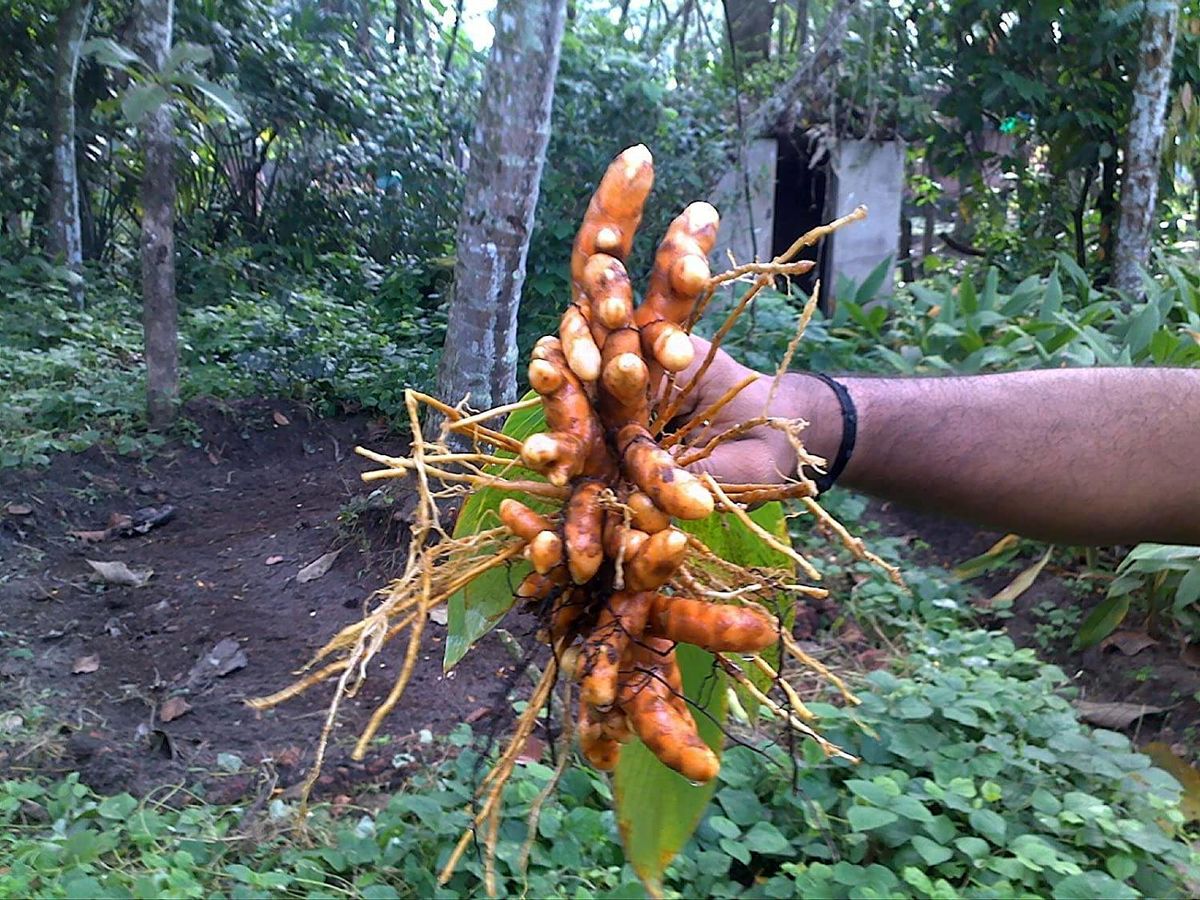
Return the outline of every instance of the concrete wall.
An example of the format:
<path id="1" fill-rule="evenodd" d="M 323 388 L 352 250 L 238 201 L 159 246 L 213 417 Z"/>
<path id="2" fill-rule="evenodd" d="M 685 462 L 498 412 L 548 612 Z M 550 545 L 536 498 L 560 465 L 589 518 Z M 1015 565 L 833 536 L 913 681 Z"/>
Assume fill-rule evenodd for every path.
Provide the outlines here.
<path id="1" fill-rule="evenodd" d="M 777 145 L 773 138 L 750 141 L 746 148 L 745 170 L 748 176 L 751 203 L 746 204 L 746 180 L 743 176 L 743 166 L 739 163 L 724 174 L 709 199 L 721 215 L 721 223 L 716 244 L 710 258 L 713 272 L 728 270 L 730 251 L 739 264 L 755 261 L 755 247 L 759 261 L 771 258 L 774 221 Z"/>
<path id="2" fill-rule="evenodd" d="M 861 204 L 867 205 L 869 213 L 865 221 L 852 224 L 839 231 L 833 241 L 831 270 L 834 277 L 834 290 L 842 276 L 860 284 L 884 258 L 890 255 L 892 262 L 879 292 L 879 296 L 888 296 L 893 292 L 895 263 L 898 252 L 905 155 L 904 143 L 899 141 L 881 142 L 843 140 L 838 143 L 833 155 L 836 205 L 834 216 L 845 215 Z"/>

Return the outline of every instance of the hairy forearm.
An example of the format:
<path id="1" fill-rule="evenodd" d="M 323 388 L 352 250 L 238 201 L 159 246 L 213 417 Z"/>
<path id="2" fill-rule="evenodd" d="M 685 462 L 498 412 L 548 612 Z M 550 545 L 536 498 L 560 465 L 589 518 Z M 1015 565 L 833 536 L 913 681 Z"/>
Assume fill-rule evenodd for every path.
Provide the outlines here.
<path id="1" fill-rule="evenodd" d="M 954 378 L 842 378 L 860 413 L 857 446 L 839 484 L 881 497 L 972 520 L 999 529 L 1067 544 L 1109 544 L 1148 541 L 1200 544 L 1200 369 L 1064 369 Z M 813 433 L 816 451 L 831 457 L 836 450 L 837 428 Z M 825 410 L 817 421 L 828 422 L 830 396 L 821 399 Z"/>

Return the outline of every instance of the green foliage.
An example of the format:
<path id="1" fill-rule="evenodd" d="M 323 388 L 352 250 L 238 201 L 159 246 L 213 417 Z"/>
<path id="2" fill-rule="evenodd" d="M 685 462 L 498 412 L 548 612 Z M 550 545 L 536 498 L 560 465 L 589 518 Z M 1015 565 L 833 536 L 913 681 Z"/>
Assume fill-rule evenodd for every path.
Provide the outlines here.
<path id="1" fill-rule="evenodd" d="M 404 387 L 429 385 L 436 361 L 426 348 L 441 342 L 445 319 L 400 282 L 385 282 L 377 300 L 366 295 L 365 276 L 351 277 L 345 264 L 341 279 L 295 277 L 247 256 L 233 254 L 208 260 L 212 291 L 198 291 L 183 300 L 180 338 L 183 398 L 206 397 L 233 398 L 256 394 L 297 399 L 324 413 L 362 409 L 392 415 L 402 413 Z M 0 385 L 0 466 L 47 464 L 54 452 L 82 450 L 102 440 L 122 454 L 157 445 L 162 438 L 146 434 L 144 416 L 144 368 L 138 304 L 117 284 L 95 281 L 89 306 L 80 310 L 69 301 L 70 273 L 31 256 L 15 263 L 0 262 Z"/>
<path id="2" fill-rule="evenodd" d="M 873 622 L 906 649 L 890 669 L 871 673 L 855 709 L 815 701 L 824 731 L 863 760 L 857 766 L 826 760 L 812 744 L 798 747 L 796 769 L 784 745 L 727 748 L 713 802 L 697 832 L 665 874 L 667 895 L 729 897 L 1189 896 L 1200 871 L 1177 805 L 1180 786 L 1116 733 L 1081 726 L 1063 695 L 1068 689 L 1062 672 L 998 634 L 974 628 L 967 589 L 940 570 L 905 565 L 913 593 L 907 595 L 865 565 L 837 559 L 822 564 L 862 576 L 849 605 L 860 621 Z M 311 821 L 313 842 L 295 842 L 289 831 L 294 810 L 282 800 L 272 801 L 252 840 L 239 840 L 243 809 L 96 797 L 73 776 L 52 785 L 23 780 L 0 783 L 0 856 L 8 867 L 0 896 L 233 895 L 307 896 L 338 891 L 377 897 L 476 896 L 482 876 L 482 861 L 468 852 L 455 878 L 440 891 L 432 881 L 466 823 L 472 790 L 486 768 L 465 725 L 449 738 L 460 753 L 432 769 L 381 808 L 356 810 L 334 821 L 321 809 Z M 639 889 L 617 841 L 608 782 L 583 767 L 570 767 L 542 811 L 524 875 L 519 869 L 530 806 L 552 776 L 548 766 L 520 765 L 507 790 L 496 860 L 500 896 L 638 896 Z M 862 503 L 836 492 L 827 499 L 840 516 L 853 520 Z M 874 548 L 895 560 L 901 543 L 876 539 Z"/>
<path id="3" fill-rule="evenodd" d="M 1105 599 L 1092 612 L 1080 627 L 1076 643 L 1081 647 L 1092 646 L 1116 630 L 1134 608 L 1143 616 L 1149 626 L 1173 628 L 1183 640 L 1197 642 L 1200 637 L 1200 547 L 1143 543 L 1134 548 L 1117 567 L 1116 577 L 1110 585 Z"/>

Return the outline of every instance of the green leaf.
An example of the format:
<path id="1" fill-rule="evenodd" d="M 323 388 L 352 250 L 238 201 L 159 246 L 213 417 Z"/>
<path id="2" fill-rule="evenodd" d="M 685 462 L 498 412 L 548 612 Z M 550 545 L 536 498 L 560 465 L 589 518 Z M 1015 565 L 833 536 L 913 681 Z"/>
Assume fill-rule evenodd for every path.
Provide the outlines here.
<path id="1" fill-rule="evenodd" d="M 961 563 L 952 570 L 952 574 L 960 580 L 966 581 L 1005 565 L 1015 556 L 1019 549 L 1020 537 L 1015 534 L 1007 534 L 982 554 Z"/>
<path id="2" fill-rule="evenodd" d="M 628 861 L 641 880 L 654 892 L 660 886 L 663 872 L 692 835 L 715 790 L 716 780 L 703 785 L 694 785 L 662 764 L 640 741 L 635 740 L 623 748 L 615 775 L 613 797 L 618 826 Z M 721 753 L 724 736 L 722 728 L 726 714 L 725 675 L 715 671 L 711 655 L 691 645 L 679 644 L 676 651 L 683 677 L 685 695 L 695 702 L 707 704 L 703 711 L 692 709 L 700 735 L 717 754 Z M 741 846 L 738 842 L 723 838 L 731 844 Z"/>
<path id="3" fill-rule="evenodd" d="M 1062 305 L 1063 296 L 1057 268 L 1056 266 L 1047 280 L 1038 321 L 1050 323 L 1055 322 Z"/>
<path id="4" fill-rule="evenodd" d="M 82 55 L 90 56 L 102 65 L 120 70 L 129 74 L 136 74 L 138 69 L 145 65 L 143 60 L 136 53 L 113 40 L 106 38 L 97 38 L 86 41 L 81 48 Z"/>
<path id="5" fill-rule="evenodd" d="M 862 305 L 875 298 L 878 293 L 889 270 L 893 257 L 889 254 L 885 257 L 875 266 L 856 290 L 854 300 L 857 304 Z"/>
<path id="6" fill-rule="evenodd" d="M 1076 646 L 1083 649 L 1094 645 L 1112 633 L 1123 620 L 1131 608 L 1129 595 L 1109 596 L 1103 601 L 1089 614 L 1080 627 L 1075 640 Z"/>
<path id="7" fill-rule="evenodd" d="M 1200 565 L 1192 567 L 1182 578 L 1176 591 L 1175 600 L 1175 608 L 1179 610 L 1195 603 L 1200 599 Z"/>
<path id="8" fill-rule="evenodd" d="M 174 80 L 178 83 L 190 86 L 206 98 L 208 102 L 217 108 L 227 117 L 236 123 L 245 121 L 241 106 L 233 93 L 226 88 L 191 72 L 182 72 L 174 76 Z"/>
<path id="9" fill-rule="evenodd" d="M 513 605 L 515 598 L 512 590 L 532 569 L 525 561 L 514 561 L 512 565 L 491 569 L 448 599 L 447 634 L 443 663 L 444 670 L 448 671 L 462 659 L 474 643 L 493 629 Z M 516 497 L 538 511 L 549 511 L 552 507 L 543 500 L 496 489 L 486 488 L 473 492 L 460 512 L 454 531 L 455 537 L 479 532 L 498 524 L 498 508 L 505 497 Z M 540 405 L 511 414 L 505 424 L 503 433 L 521 440 L 545 429 L 544 412 Z M 532 480 L 542 480 L 531 474 Z"/>
<path id="10" fill-rule="evenodd" d="M 202 65 L 213 59 L 213 53 L 210 48 L 191 42 L 184 41 L 174 45 L 162 68 L 162 74 L 169 75 L 185 65 Z"/>
<path id="11" fill-rule="evenodd" d="M 168 91 L 162 86 L 153 82 L 146 82 L 133 85 L 124 92 L 121 102 L 122 113 L 130 123 L 136 125 L 140 123 L 145 116 L 155 111 L 169 100 Z"/>
<path id="12" fill-rule="evenodd" d="M 750 829 L 742 839 L 743 843 L 754 853 L 773 855 L 782 855 L 788 853 L 791 848 L 790 843 L 774 824 L 764 821 L 759 821 Z"/>
<path id="13" fill-rule="evenodd" d="M 953 855 L 953 851 L 921 835 L 914 835 L 912 839 L 913 846 L 928 866 L 935 866 L 950 859 Z"/>
<path id="14" fill-rule="evenodd" d="M 898 816 L 890 811 L 883 809 L 858 805 L 853 805 L 846 814 L 852 830 L 856 832 L 868 831 L 888 825 L 898 821 Z"/>
<path id="15" fill-rule="evenodd" d="M 992 810 L 982 809 L 975 809 L 969 814 L 968 821 L 973 829 L 997 845 L 1003 845 L 1005 840 L 1007 826 L 1002 816 Z"/>

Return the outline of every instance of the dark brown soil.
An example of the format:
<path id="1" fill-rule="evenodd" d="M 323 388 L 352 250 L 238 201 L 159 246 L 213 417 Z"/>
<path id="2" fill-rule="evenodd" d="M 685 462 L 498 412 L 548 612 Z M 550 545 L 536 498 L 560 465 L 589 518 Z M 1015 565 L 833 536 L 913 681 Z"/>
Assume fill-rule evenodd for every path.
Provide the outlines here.
<path id="1" fill-rule="evenodd" d="M 1072 648 L 1077 627 L 1104 598 L 1108 583 L 1102 578 L 1087 578 L 1088 570 L 1083 554 L 1073 559 L 1066 551 L 1056 554 L 1034 582 L 1013 604 L 1011 615 L 989 619 L 991 627 L 1005 628 L 1018 646 L 1034 648 L 1042 659 L 1059 665 L 1078 690 L 1078 699 L 1099 703 L 1122 702 L 1170 708 L 1166 713 L 1145 717 L 1126 730 L 1140 747 L 1152 742 L 1166 742 L 1184 759 L 1200 759 L 1200 671 L 1184 662 L 1178 643 L 1156 632 L 1157 642 L 1128 656 L 1115 646 L 1098 646 L 1082 651 Z M 985 552 L 1004 535 L 977 529 L 969 524 L 887 504 L 872 504 L 871 517 L 889 534 L 912 537 L 915 560 L 938 565 L 948 569 Z M 1046 546 L 1033 545 L 1002 570 L 971 580 L 972 592 L 981 608 L 986 608 L 986 600 L 1010 583 L 1016 575 L 1037 561 Z M 1080 609 L 1075 625 L 1056 629 L 1047 623 L 1047 608 Z M 1127 548 L 1114 548 L 1104 552 L 1108 572 L 1120 560 Z M 1145 631 L 1145 623 L 1132 617 L 1121 625 L 1122 630 Z"/>
<path id="2" fill-rule="evenodd" d="M 394 436 L 370 434 L 366 419 L 314 420 L 293 404 L 254 402 L 221 409 L 210 407 L 188 410 L 201 429 L 196 440 L 141 461 L 93 452 L 59 458 L 46 470 L 0 473 L 0 720 L 0 775 L 79 770 L 95 789 L 142 792 L 169 782 L 206 785 L 208 795 L 229 801 L 255 788 L 255 772 L 272 770 L 283 788 L 301 779 L 310 761 L 331 689 L 324 686 L 260 715 L 241 702 L 285 687 L 298 667 L 340 627 L 361 615 L 361 604 L 402 562 L 404 495 L 382 513 L 367 509 L 368 491 L 356 477 L 364 467 L 351 451 L 357 442 L 399 452 L 402 443 Z M 348 745 L 389 685 L 401 647 L 388 647 L 360 696 L 346 703 L 322 783 L 323 793 L 338 793 L 363 780 L 385 782 L 403 777 L 405 761 L 420 756 L 422 731 L 444 734 L 466 719 L 482 730 L 509 717 L 505 683 L 513 681 L 514 662 L 497 640 L 486 640 L 450 674 L 443 675 L 440 650 L 445 628 L 431 624 L 432 635 L 403 703 L 386 722 L 376 751 L 362 763 L 348 762 Z M 171 520 L 144 533 L 89 544 L 69 532 L 104 530 L 112 515 L 173 505 Z M 96 583 L 86 560 L 123 562 L 131 569 L 153 569 L 149 583 L 139 588 Z M 201 662 L 227 638 L 245 655 L 245 665 L 219 677 Z M 296 580 L 299 569 L 331 550 L 341 550 L 327 575 L 303 584 Z M 187 700 L 189 711 L 164 723 L 163 706 L 171 697 Z M 72 674 L 88 657 L 97 657 L 95 671 Z"/>

